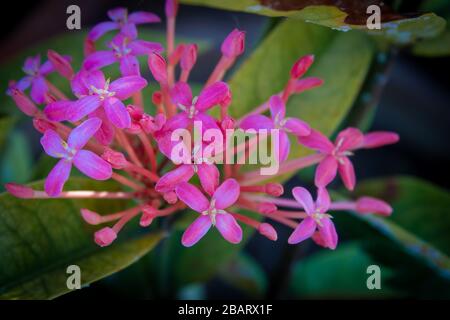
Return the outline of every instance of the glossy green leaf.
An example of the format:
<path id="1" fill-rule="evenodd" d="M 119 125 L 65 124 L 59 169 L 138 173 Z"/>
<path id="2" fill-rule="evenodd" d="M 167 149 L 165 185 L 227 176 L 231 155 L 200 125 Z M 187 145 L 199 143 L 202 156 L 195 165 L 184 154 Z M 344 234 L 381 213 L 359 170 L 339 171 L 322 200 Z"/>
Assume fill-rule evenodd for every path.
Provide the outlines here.
<path id="1" fill-rule="evenodd" d="M 15 122 L 15 118 L 9 117 L 1 117 L 0 120 L 0 150 L 2 150 L 2 148 L 7 138 L 7 137 Z"/>
<path id="2" fill-rule="evenodd" d="M 383 22 L 380 30 L 369 30 L 366 25 L 368 17 L 365 13 L 367 6 L 378 3 L 373 1 L 350 0 L 342 1 L 281 0 L 244 0 L 240 1 L 230 0 L 180 0 L 184 3 L 194 5 L 199 5 L 217 8 L 227 10 L 240 11 L 272 17 L 289 17 L 343 31 L 356 30 L 364 30 L 371 34 L 383 36 L 391 41 L 402 44 L 409 43 L 417 39 L 436 37 L 445 27 L 445 20 L 433 13 L 418 14 L 412 17 L 395 13 L 393 10 L 388 10 L 385 5 L 382 15 Z M 379 5 L 383 1 L 378 1 Z"/>
<path id="3" fill-rule="evenodd" d="M 31 153 L 31 148 L 28 137 L 22 131 L 15 131 L 10 135 L 5 151 L 1 154 L 0 181 L 1 184 L 7 183 L 13 181 L 17 183 L 24 183 L 28 182 L 31 176 L 33 159 Z"/>
<path id="4" fill-rule="evenodd" d="M 108 213 L 123 210 L 127 205 L 129 201 L 111 200 L 63 200 L 59 199 L 45 200 L 29 200 L 17 199 L 7 194 L 1 194 L 0 202 L 0 299 L 47 299 L 56 297 L 70 291 L 67 287 L 66 282 L 69 275 L 66 272 L 68 265 L 78 265 L 81 270 L 81 285 L 86 285 L 126 267 L 138 259 L 153 248 L 161 238 L 161 234 L 149 234 L 134 238 L 126 239 L 127 228 L 120 234 L 118 241 L 109 247 L 101 248 L 93 242 L 93 233 L 98 227 L 94 228 L 87 225 L 80 217 L 80 208 L 86 207 L 101 213 Z M 67 185 L 67 189 L 78 190 L 117 190 L 116 184 L 105 182 L 101 183 L 82 178 L 72 178 Z M 42 183 L 35 183 L 33 187 L 42 189 Z"/>
<path id="5" fill-rule="evenodd" d="M 395 292 L 385 284 L 394 273 L 388 268 L 380 265 L 381 273 L 381 289 L 377 290 L 369 290 L 367 286 L 367 280 L 371 273 L 367 274 L 367 268 L 372 265 L 377 264 L 361 247 L 358 243 L 349 243 L 340 245 L 336 251 L 322 250 L 294 264 L 290 284 L 291 291 L 296 298 L 337 298 L 341 299 L 360 298 L 368 299 L 375 298 L 385 298 L 395 296 Z"/>

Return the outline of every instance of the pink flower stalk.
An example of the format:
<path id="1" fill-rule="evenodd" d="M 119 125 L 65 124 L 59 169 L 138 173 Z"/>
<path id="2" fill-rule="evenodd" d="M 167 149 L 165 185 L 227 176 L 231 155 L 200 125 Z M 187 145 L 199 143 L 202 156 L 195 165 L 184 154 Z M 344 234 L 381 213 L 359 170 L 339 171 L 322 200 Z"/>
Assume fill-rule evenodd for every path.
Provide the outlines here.
<path id="1" fill-rule="evenodd" d="M 334 225 L 329 214 L 327 214 L 330 204 L 330 199 L 327 190 L 323 188 L 318 188 L 318 193 L 317 200 L 314 202 L 309 192 L 304 187 L 295 187 L 292 192 L 294 197 L 303 207 L 307 214 L 307 216 L 295 229 L 287 241 L 291 244 L 297 244 L 313 236 L 316 230 L 318 230 L 318 234 L 313 239 L 317 242 L 320 238 L 319 245 L 335 250 L 336 246 L 337 246 L 338 238 Z"/>
<path id="2" fill-rule="evenodd" d="M 83 123 L 72 131 L 68 138 L 67 143 L 62 140 L 57 132 L 50 129 L 45 132 L 41 140 L 41 143 L 46 153 L 52 157 L 61 159 L 51 171 L 48 176 L 45 182 L 45 190 L 48 195 L 55 197 L 59 195 L 70 175 L 72 164 L 76 166 L 82 173 L 91 178 L 97 180 L 108 180 L 112 175 L 112 168 L 107 162 L 91 151 L 82 149 L 101 126 L 101 120 L 97 118 L 91 118 Z"/>
<path id="3" fill-rule="evenodd" d="M 81 209 L 81 218 L 90 225 L 105 225 L 94 234 L 94 242 L 103 247 L 112 244 L 124 226 L 140 214 L 139 225 L 148 227 L 157 219 L 161 219 L 189 208 L 200 214 L 183 234 L 182 244 L 187 247 L 194 246 L 214 225 L 227 242 L 238 243 L 243 239 L 240 223 L 252 228 L 269 240 L 275 241 L 280 237 L 270 221 L 275 221 L 295 230 L 287 242 L 298 243 L 310 237 L 321 246 L 333 249 L 337 246 L 337 235 L 327 210 L 348 210 L 363 214 L 391 215 L 393 209 L 382 200 L 369 197 L 343 201 L 331 202 L 325 188 L 339 171 L 347 188 L 353 189 L 355 182 L 353 167 L 348 158 L 354 150 L 373 148 L 397 142 L 398 134 L 387 132 L 375 132 L 364 135 L 357 129 L 350 128 L 340 133 L 334 143 L 302 120 L 286 117 L 286 104 L 291 96 L 322 85 L 324 81 L 314 77 L 302 78 L 313 64 L 314 56 L 308 55 L 300 58 L 293 64 L 288 81 L 281 92 L 266 93 L 270 99 L 240 119 L 234 119 L 230 108 L 239 107 L 239 101 L 235 101 L 228 85 L 221 80 L 245 49 L 245 32 L 235 28 L 226 38 L 221 45 L 222 56 L 198 96 L 194 98 L 188 82 L 190 74 L 199 57 L 197 44 L 175 44 L 175 30 L 178 0 L 167 0 L 165 9 L 167 17 L 167 46 L 137 38 L 137 24 L 159 22 L 159 17 L 147 12 L 128 13 L 123 7 L 107 11 L 111 21 L 98 24 L 89 33 L 85 42 L 85 58 L 80 69 L 76 69 L 67 57 L 51 50 L 47 52 L 49 60 L 40 66 L 39 56 L 26 59 L 24 70 L 28 75 L 17 82 L 11 81 L 7 92 L 21 111 L 32 118 L 33 125 L 42 136 L 41 143 L 48 155 L 59 160 L 46 179 L 43 191 L 9 182 L 5 187 L 11 195 L 23 199 L 120 199 L 132 200 L 135 206 L 120 212 L 101 214 L 86 208 Z M 170 138 L 180 128 L 192 134 L 200 123 L 203 131 L 216 128 L 223 137 L 221 153 L 226 141 L 227 130 L 238 128 L 251 129 L 279 130 L 280 163 L 278 175 L 296 171 L 318 164 L 315 181 L 319 192 L 315 203 L 306 189 L 299 187 L 293 189 L 294 199 L 278 198 L 285 192 L 281 183 L 269 182 L 274 176 L 261 175 L 259 166 L 256 171 L 243 171 L 241 164 L 217 163 L 205 151 L 212 141 L 188 142 L 180 146 Z M 73 165 L 88 177 L 95 180 L 114 179 L 123 190 L 114 191 L 80 190 L 63 190 Z M 289 135 L 296 137 L 300 143 L 319 153 L 287 161 L 290 148 Z M 147 80 L 142 77 L 138 56 L 146 56 L 148 69 L 159 87 L 148 95 Z M 54 70 L 71 86 L 71 97 L 62 91 L 59 83 L 52 83 L 45 77 Z M 110 30 L 118 30 L 106 50 L 96 51 L 95 41 Z M 101 69 L 110 65 L 118 69 L 123 76 L 113 81 L 107 80 Z M 242 143 L 230 151 L 234 155 L 250 153 L 253 145 Z M 251 211 L 262 218 L 249 217 L 242 209 Z M 31 99 L 23 91 L 31 86 Z M 294 211 L 281 210 L 282 207 L 298 209 Z M 270 109 L 270 117 L 262 115 Z M 45 104 L 43 111 L 38 104 Z"/>
<path id="4" fill-rule="evenodd" d="M 316 187 L 323 188 L 333 181 L 338 171 L 346 188 L 350 190 L 354 190 L 356 179 L 354 169 L 349 157 L 353 155 L 353 151 L 359 149 L 377 147 L 390 144 L 395 143 L 399 140 L 398 136 L 394 133 L 381 133 L 369 134 L 365 137 L 361 131 L 355 128 L 349 128 L 340 132 L 337 137 L 334 145 L 328 138 L 318 131 L 312 130 L 310 135 L 299 138 L 299 142 L 306 147 L 317 150 L 325 156 L 316 169 L 315 181 Z"/>
<path id="5" fill-rule="evenodd" d="M 229 242 L 235 244 L 239 243 L 242 239 L 242 230 L 232 215 L 225 210 L 236 202 L 239 196 L 239 185 L 237 181 L 233 179 L 228 179 L 223 182 L 214 192 L 209 202 L 201 191 L 194 186 L 188 183 L 180 183 L 176 188 L 176 193 L 179 199 L 195 211 L 201 214 L 186 230 L 182 237 L 182 244 L 187 247 L 193 246 L 207 233 L 211 226 L 215 226 L 224 238 Z"/>
<path id="6" fill-rule="evenodd" d="M 257 129 L 255 130 L 265 129 L 269 130 L 274 129 L 279 129 L 279 160 L 282 162 L 288 158 L 290 150 L 290 143 L 288 133 L 290 133 L 298 137 L 308 136 L 310 134 L 311 130 L 308 124 L 302 120 L 294 118 L 286 118 L 286 108 L 284 103 L 279 96 L 276 95 L 271 97 L 269 102 L 270 108 L 271 118 L 258 114 L 250 115 L 242 120 L 240 127 L 245 130 L 250 129 Z"/>

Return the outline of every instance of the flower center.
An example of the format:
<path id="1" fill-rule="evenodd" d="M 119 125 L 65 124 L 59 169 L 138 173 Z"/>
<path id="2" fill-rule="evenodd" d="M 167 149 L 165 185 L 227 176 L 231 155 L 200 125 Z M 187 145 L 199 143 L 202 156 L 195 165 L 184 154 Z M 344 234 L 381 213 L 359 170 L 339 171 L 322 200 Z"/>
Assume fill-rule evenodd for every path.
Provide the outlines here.
<path id="1" fill-rule="evenodd" d="M 311 215 L 311 216 L 315 221 L 317 224 L 318 225 L 322 227 L 323 226 L 322 221 L 322 219 L 327 218 L 333 219 L 332 218 L 332 216 L 326 213 L 323 213 L 318 210 Z"/>
<path id="2" fill-rule="evenodd" d="M 99 96 L 100 96 L 101 100 L 103 100 L 106 98 L 111 97 L 115 95 L 115 92 L 109 91 L 109 87 L 110 79 L 108 79 L 105 83 L 105 84 L 104 88 L 97 88 L 92 85 L 90 87 L 90 92 Z"/>
<path id="3" fill-rule="evenodd" d="M 332 155 L 336 158 L 339 163 L 343 164 L 344 160 L 344 157 L 352 156 L 354 153 L 348 150 L 340 150 L 345 139 L 344 138 L 340 138 L 342 139 L 339 139 L 332 153 Z"/>
<path id="4" fill-rule="evenodd" d="M 203 215 L 209 215 L 212 223 L 214 226 L 216 223 L 216 215 L 218 214 L 222 214 L 226 213 L 224 210 L 215 208 L 215 199 L 211 199 L 210 205 L 209 208 L 201 213 Z"/>

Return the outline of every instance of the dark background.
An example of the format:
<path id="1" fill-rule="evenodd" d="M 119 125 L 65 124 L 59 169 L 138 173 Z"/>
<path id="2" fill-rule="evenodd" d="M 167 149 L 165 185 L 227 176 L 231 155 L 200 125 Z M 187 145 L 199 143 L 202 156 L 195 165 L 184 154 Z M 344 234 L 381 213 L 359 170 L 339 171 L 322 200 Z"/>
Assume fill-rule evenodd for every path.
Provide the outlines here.
<path id="1" fill-rule="evenodd" d="M 387 83 L 382 93 L 371 130 L 389 130 L 399 132 L 401 139 L 400 143 L 380 150 L 362 151 L 356 155 L 353 162 L 359 179 L 370 177 L 406 174 L 421 177 L 445 188 L 449 188 L 449 171 L 450 155 L 448 145 L 450 134 L 450 93 L 449 88 L 450 58 L 421 58 L 412 56 L 407 50 L 400 50 L 392 66 Z M 107 20 L 106 11 L 119 5 L 126 6 L 131 10 L 145 10 L 152 11 L 163 17 L 163 1 L 108 1 L 104 0 L 88 1 L 45 0 L 35 1 L 26 5 L 21 1 L 9 2 L 7 9 L 2 11 L 0 63 L 4 63 L 17 52 L 51 36 L 66 32 L 66 7 L 72 4 L 80 5 L 82 18 L 82 28 L 87 28 L 98 22 Z M 266 26 L 267 18 L 259 16 L 197 7 L 181 6 L 177 23 L 177 35 L 206 39 L 214 44 L 213 49 L 200 57 L 192 75 L 192 81 L 203 81 L 211 71 L 220 56 L 220 43 L 232 28 L 237 27 L 247 32 L 247 56 L 257 43 Z M 299 255 L 298 249 L 287 248 L 286 244 L 280 242 L 269 248 L 273 253 L 268 258 L 266 247 L 260 247 L 257 235 L 248 244 L 246 250 L 261 263 L 271 278 L 269 296 L 278 297 L 285 284 L 283 275 L 287 270 L 289 263 Z M 214 280 L 207 286 L 208 298 L 237 298 L 239 294 L 218 280 Z M 64 299 L 98 297 L 101 292 L 102 297 L 115 296 L 111 292 L 107 291 L 101 282 L 79 292 L 65 296 Z M 164 29 L 165 23 L 150 26 L 157 29 Z"/>

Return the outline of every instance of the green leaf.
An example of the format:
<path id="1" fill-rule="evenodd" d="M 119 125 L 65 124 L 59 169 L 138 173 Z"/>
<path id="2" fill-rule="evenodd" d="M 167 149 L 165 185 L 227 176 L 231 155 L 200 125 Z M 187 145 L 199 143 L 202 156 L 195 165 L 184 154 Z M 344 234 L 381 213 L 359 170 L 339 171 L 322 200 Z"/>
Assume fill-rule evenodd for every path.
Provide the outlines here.
<path id="1" fill-rule="evenodd" d="M 323 86 L 293 97 L 289 101 L 287 108 L 287 116 L 298 117 L 308 122 L 312 127 L 330 135 L 337 129 L 352 106 L 361 88 L 371 63 L 373 55 L 373 45 L 364 34 L 357 32 L 340 33 L 325 28 L 304 23 L 300 21 L 291 19 L 282 23 L 276 28 L 269 35 L 255 51 L 243 64 L 230 81 L 234 103 L 230 108 L 230 113 L 235 117 L 242 116 L 270 98 L 274 94 L 281 91 L 289 77 L 289 72 L 294 62 L 301 56 L 308 54 L 315 54 L 315 62 L 308 75 L 322 78 L 325 82 Z M 300 148 L 295 139 L 291 137 L 292 146 L 290 158 L 294 158 L 310 153 L 304 148 Z M 288 177 L 277 177 L 280 181 Z"/>
<path id="2" fill-rule="evenodd" d="M 67 287 L 66 283 L 68 275 L 66 271 L 69 265 L 78 265 L 81 269 L 81 279 L 82 285 L 86 285 L 111 274 L 126 267 L 141 257 L 155 246 L 161 238 L 161 234 L 149 234 L 134 238 L 126 239 L 129 226 L 121 233 L 117 242 L 106 248 L 100 248 L 93 242 L 93 232 L 97 229 L 87 225 L 80 217 L 80 209 L 85 207 L 101 213 L 107 213 L 119 211 L 125 209 L 128 201 L 112 200 L 64 200 L 60 199 L 42 200 L 29 200 L 17 199 L 7 194 L 1 194 L 0 202 L 0 299 L 47 299 L 59 296 L 70 291 Z M 108 182 L 101 183 L 82 178 L 72 178 L 67 184 L 67 189 L 88 190 L 118 190 L 116 184 Z M 34 183 L 33 188 L 42 188 L 42 183 Z"/>
<path id="3" fill-rule="evenodd" d="M 32 162 L 31 147 L 28 139 L 22 131 L 15 131 L 10 136 L 6 149 L 3 154 L 2 152 L 1 163 L 0 182 L 2 185 L 9 182 L 24 183 L 28 182 L 32 172 Z"/>
<path id="4" fill-rule="evenodd" d="M 336 251 L 322 250 L 315 254 L 299 261 L 293 267 L 293 271 L 291 281 L 291 290 L 296 298 L 337 298 L 341 299 L 358 298 L 387 298 L 396 294 L 386 283 L 393 273 L 389 268 L 380 265 L 381 273 L 381 289 L 377 290 L 369 290 L 367 286 L 367 279 L 371 275 L 367 273 L 367 268 L 377 263 L 363 250 L 359 244 L 355 242 L 340 245 Z"/>
<path id="5" fill-rule="evenodd" d="M 5 142 L 10 130 L 11 130 L 14 125 L 15 121 L 16 121 L 15 118 L 9 117 L 1 117 L 0 120 L 0 150 L 1 150 Z"/>
<path id="6" fill-rule="evenodd" d="M 431 38 L 437 36 L 445 27 L 445 20 L 433 13 L 418 14 L 414 17 L 398 14 L 384 6 L 382 17 L 385 18 L 380 30 L 369 30 L 366 25 L 367 19 L 365 12 L 368 6 L 373 4 L 377 4 L 381 5 L 382 1 L 362 1 L 358 0 L 336 1 L 300 1 L 286 0 L 282 1 L 272 0 L 243 0 L 239 1 L 231 0 L 181 0 L 182 3 L 212 7 L 227 10 L 240 11 L 272 17 L 289 17 L 343 31 L 354 30 L 363 30 L 374 35 L 381 35 L 393 42 L 403 44 L 409 43 L 422 38 Z"/>

